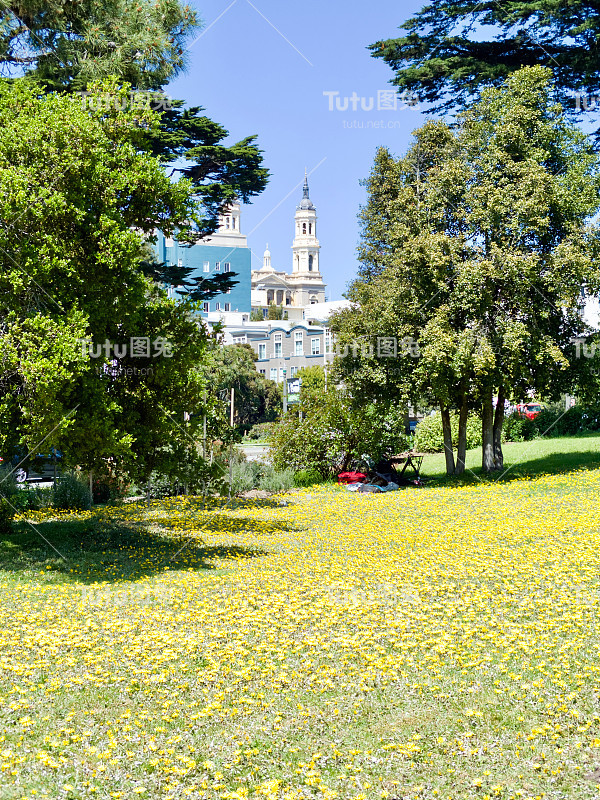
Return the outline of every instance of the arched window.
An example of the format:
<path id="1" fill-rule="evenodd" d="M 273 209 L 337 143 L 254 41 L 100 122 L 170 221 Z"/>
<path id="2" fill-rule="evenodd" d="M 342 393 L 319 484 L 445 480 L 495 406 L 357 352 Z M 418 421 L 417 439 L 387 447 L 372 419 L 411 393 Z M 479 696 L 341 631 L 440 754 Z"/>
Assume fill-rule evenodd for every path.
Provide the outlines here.
<path id="1" fill-rule="evenodd" d="M 312 234 L 312 223 L 309 223 L 309 234 Z"/>
<path id="2" fill-rule="evenodd" d="M 305 234 L 306 234 L 306 223 L 303 223 L 302 228 L 302 233 Z"/>
<path id="3" fill-rule="evenodd" d="M 308 267 L 309 271 L 312 271 L 313 269 L 313 255 L 309 255 Z"/>

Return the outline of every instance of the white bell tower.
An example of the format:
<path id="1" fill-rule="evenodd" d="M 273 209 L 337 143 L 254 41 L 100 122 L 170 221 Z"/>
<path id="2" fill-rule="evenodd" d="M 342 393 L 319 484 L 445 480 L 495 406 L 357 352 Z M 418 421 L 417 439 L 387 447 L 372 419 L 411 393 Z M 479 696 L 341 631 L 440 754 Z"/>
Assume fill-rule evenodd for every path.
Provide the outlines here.
<path id="1" fill-rule="evenodd" d="M 317 221 L 316 210 L 310 198 L 307 175 L 305 172 L 305 177 L 302 200 L 298 206 L 295 216 L 295 236 L 292 247 L 293 253 L 293 274 L 305 274 L 320 277 L 319 263 L 320 245 L 317 235 Z"/>

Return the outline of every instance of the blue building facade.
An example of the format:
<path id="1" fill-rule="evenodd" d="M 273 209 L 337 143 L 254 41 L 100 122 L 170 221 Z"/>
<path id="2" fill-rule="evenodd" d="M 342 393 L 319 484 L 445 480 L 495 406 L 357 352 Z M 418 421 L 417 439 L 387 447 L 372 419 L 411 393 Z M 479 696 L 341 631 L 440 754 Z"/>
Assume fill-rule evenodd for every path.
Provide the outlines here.
<path id="1" fill-rule="evenodd" d="M 158 257 L 161 262 L 193 269 L 192 278 L 207 278 L 224 273 L 236 273 L 235 279 L 237 283 L 228 293 L 219 295 L 209 301 L 204 302 L 203 313 L 215 312 L 251 312 L 251 251 L 247 244 L 246 237 L 241 234 L 239 206 L 235 205 L 221 218 L 218 231 L 209 239 L 199 244 L 188 247 L 180 246 L 176 239 L 167 238 L 159 231 L 157 240 Z"/>

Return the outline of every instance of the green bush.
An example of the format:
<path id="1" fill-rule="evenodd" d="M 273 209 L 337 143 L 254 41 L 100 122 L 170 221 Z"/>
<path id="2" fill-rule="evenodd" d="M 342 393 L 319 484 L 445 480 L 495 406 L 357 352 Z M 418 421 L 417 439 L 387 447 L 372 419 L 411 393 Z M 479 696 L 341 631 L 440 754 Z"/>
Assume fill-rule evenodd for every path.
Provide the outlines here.
<path id="1" fill-rule="evenodd" d="M 231 488 L 232 494 L 238 495 L 250 490 L 257 488 L 264 471 L 263 465 L 253 461 L 243 461 L 239 462 L 234 462 L 232 470 L 232 483 Z"/>
<path id="2" fill-rule="evenodd" d="M 297 487 L 307 487 L 323 482 L 323 477 L 319 471 L 310 467 L 309 469 L 304 469 L 297 471 L 294 475 L 294 485 Z"/>
<path id="3" fill-rule="evenodd" d="M 247 438 L 253 440 L 263 440 L 269 439 L 275 428 L 276 424 L 277 423 L 268 422 L 254 424 L 247 433 Z"/>
<path id="4" fill-rule="evenodd" d="M 426 417 L 417 424 L 414 437 L 414 449 L 420 452 L 443 452 L 444 448 L 441 414 L 437 413 Z M 482 441 L 481 420 L 477 417 L 470 417 L 467 423 L 467 449 L 472 449 L 481 446 Z M 459 420 L 457 414 L 452 414 L 451 419 L 451 426 L 453 446 L 456 447 L 458 443 L 458 430 Z"/>
<path id="5" fill-rule="evenodd" d="M 324 478 L 335 475 L 365 454 L 375 461 L 406 450 L 405 413 L 397 407 L 387 408 L 370 404 L 354 407 L 347 396 L 334 388 L 304 407 L 304 417 L 301 421 L 295 412 L 289 413 L 276 428 L 272 436 L 270 453 L 273 465 L 279 470 L 291 469 L 295 472 L 302 470 L 315 470 Z"/>
<path id="6" fill-rule="evenodd" d="M 234 463 L 232 471 L 232 494 L 239 494 L 256 489 L 260 489 L 272 493 L 288 490 L 294 485 L 293 474 L 292 470 L 277 471 L 270 465 L 255 461 L 243 461 Z"/>
<path id="7" fill-rule="evenodd" d="M 565 411 L 562 404 L 556 404 L 544 408 L 533 421 L 518 414 L 512 414 L 506 417 L 503 430 L 505 441 L 527 441 L 542 436 L 550 437 L 575 435 L 589 431 L 600 431 L 600 408 L 593 406 L 576 405 Z"/>
<path id="8" fill-rule="evenodd" d="M 15 515 L 15 509 L 8 500 L 1 496 L 0 501 L 0 535 L 5 535 L 13 532 L 13 522 Z"/>
<path id="9" fill-rule="evenodd" d="M 10 466 L 0 467 L 0 498 L 4 498 L 12 503 L 14 497 L 18 495 L 20 491 L 19 485 L 17 483 L 15 473 Z"/>
<path id="10" fill-rule="evenodd" d="M 279 471 L 271 470 L 264 474 L 259 481 L 258 488 L 269 493 L 275 493 L 290 490 L 294 484 L 294 472 L 291 468 Z"/>
<path id="11" fill-rule="evenodd" d="M 83 478 L 74 472 L 65 472 L 58 480 L 54 492 L 54 505 L 57 509 L 64 510 L 86 510 L 90 508 L 92 503 L 92 498 L 89 487 Z"/>
<path id="12" fill-rule="evenodd" d="M 503 424 L 503 440 L 509 442 L 519 442 L 528 441 L 537 437 L 537 428 L 535 424 L 535 420 L 530 420 L 518 414 L 511 414 L 505 417 Z"/>

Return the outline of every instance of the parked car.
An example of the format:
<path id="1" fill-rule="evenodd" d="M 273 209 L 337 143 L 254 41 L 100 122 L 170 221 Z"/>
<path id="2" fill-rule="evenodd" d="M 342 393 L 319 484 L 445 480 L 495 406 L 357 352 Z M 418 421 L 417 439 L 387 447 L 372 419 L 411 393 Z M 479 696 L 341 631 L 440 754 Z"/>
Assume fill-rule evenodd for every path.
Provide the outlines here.
<path id="1" fill-rule="evenodd" d="M 535 419 L 541 412 L 544 408 L 544 406 L 538 402 L 530 402 L 523 404 L 519 404 L 515 407 L 516 413 L 527 418 L 531 420 Z"/>
<path id="2" fill-rule="evenodd" d="M 46 454 L 40 453 L 33 455 L 29 455 L 24 451 L 20 450 L 8 461 L 3 461 L 0 457 L 0 464 L 8 464 L 14 471 L 15 478 L 18 483 L 33 482 L 40 482 L 53 480 L 55 472 L 59 473 L 63 458 L 63 454 L 59 450 L 52 448 L 50 452 Z"/>

